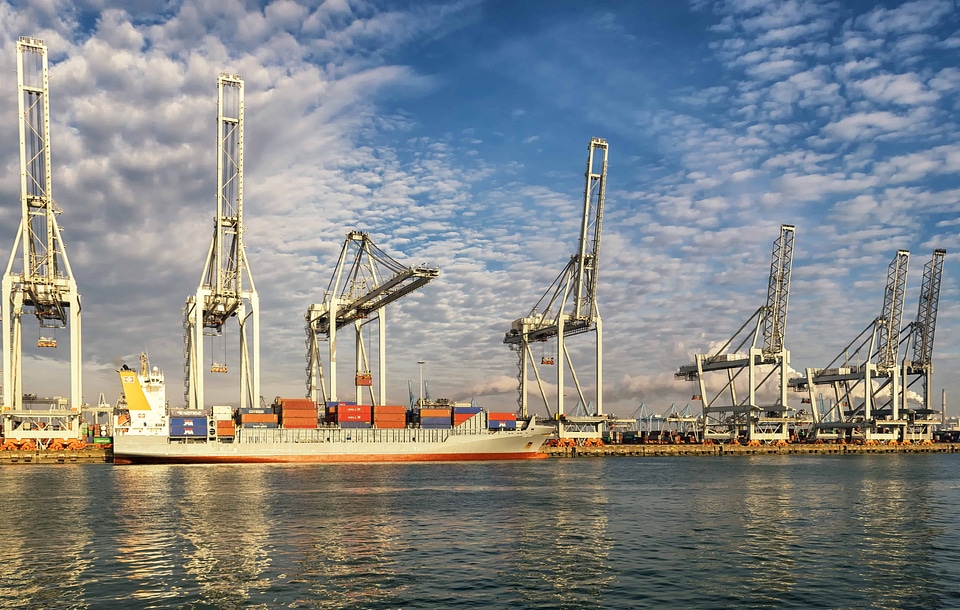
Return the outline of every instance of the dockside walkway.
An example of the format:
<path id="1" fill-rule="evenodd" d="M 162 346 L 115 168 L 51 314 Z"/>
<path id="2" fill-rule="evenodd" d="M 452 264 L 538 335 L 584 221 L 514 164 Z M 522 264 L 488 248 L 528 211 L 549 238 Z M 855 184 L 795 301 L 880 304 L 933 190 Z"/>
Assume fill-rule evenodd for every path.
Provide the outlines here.
<path id="1" fill-rule="evenodd" d="M 947 443 L 892 445 L 822 444 L 808 444 L 795 443 L 778 446 L 774 445 L 764 445 L 756 446 L 715 444 L 711 445 L 691 444 L 636 444 L 610 445 L 599 447 L 542 447 L 540 451 L 550 457 L 558 458 L 585 457 L 641 457 L 664 456 L 727 456 L 808 454 L 813 455 L 836 454 L 919 453 L 960 453 L 960 443 Z"/>

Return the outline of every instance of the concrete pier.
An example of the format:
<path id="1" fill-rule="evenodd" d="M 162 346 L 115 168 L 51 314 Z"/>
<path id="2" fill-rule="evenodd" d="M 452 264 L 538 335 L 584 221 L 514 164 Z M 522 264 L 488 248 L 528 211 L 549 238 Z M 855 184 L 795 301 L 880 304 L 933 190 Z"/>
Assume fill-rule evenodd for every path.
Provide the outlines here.
<path id="1" fill-rule="evenodd" d="M 562 458 L 581 457 L 639 457 L 662 456 L 741 456 L 748 455 L 841 454 L 910 453 L 960 453 L 960 443 L 936 443 L 931 444 L 889 445 L 801 444 L 748 446 L 744 445 L 657 444 L 635 445 L 611 445 L 600 447 L 542 447 L 540 452 L 550 457 Z"/>

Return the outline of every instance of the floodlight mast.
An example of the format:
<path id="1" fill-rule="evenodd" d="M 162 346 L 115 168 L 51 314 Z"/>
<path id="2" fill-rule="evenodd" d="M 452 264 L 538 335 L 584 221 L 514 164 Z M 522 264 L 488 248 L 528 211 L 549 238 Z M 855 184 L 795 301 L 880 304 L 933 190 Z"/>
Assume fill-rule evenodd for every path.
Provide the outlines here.
<path id="1" fill-rule="evenodd" d="M 223 73 L 218 77 L 218 167 L 217 215 L 214 220 L 215 229 L 197 293 L 188 297 L 184 308 L 185 346 L 185 398 L 189 409 L 203 409 L 204 403 L 203 335 L 221 336 L 227 321 L 235 316 L 239 323 L 240 361 L 240 407 L 257 406 L 260 400 L 259 335 L 259 299 L 245 253 L 243 242 L 243 153 L 244 92 L 242 78 L 238 75 Z M 223 373 L 227 366 L 215 364 L 211 368 Z"/>
<path id="2" fill-rule="evenodd" d="M 3 407 L 14 412 L 22 409 L 22 317 L 24 313 L 36 315 L 41 329 L 70 328 L 70 409 L 79 413 L 82 401 L 80 298 L 63 242 L 57 218 L 61 211 L 52 196 L 49 125 L 48 63 L 45 43 L 37 38 L 21 37 L 17 42 L 17 62 L 21 187 L 21 220 L 2 283 Z M 40 337 L 38 347 L 56 347 L 55 337 Z"/>

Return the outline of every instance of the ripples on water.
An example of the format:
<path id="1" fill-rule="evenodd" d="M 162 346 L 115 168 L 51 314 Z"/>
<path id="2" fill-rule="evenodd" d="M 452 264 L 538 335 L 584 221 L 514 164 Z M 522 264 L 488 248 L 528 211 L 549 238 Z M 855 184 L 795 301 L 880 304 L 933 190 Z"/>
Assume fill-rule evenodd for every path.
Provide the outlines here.
<path id="1" fill-rule="evenodd" d="M 960 606 L 957 518 L 960 514 L 958 458 L 951 455 L 881 455 L 873 456 L 762 456 L 743 458 L 664 458 L 548 460 L 509 463 L 311 466 L 25 466 L 0 468 L 4 557 L 0 564 L 0 608 L 28 608 L 665 608 L 948 608 Z"/>

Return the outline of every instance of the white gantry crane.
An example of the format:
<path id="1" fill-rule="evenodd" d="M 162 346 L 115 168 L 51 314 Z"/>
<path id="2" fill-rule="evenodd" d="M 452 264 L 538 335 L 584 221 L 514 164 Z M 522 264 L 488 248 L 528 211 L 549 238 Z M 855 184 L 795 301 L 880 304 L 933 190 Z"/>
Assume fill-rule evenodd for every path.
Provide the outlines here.
<path id="1" fill-rule="evenodd" d="M 695 363 L 682 366 L 676 374 L 676 378 L 696 382 L 698 386 L 693 398 L 702 404 L 701 429 L 704 440 L 735 440 L 739 438 L 757 442 L 786 441 L 790 437 L 791 410 L 787 402 L 788 372 L 790 356 L 784 345 L 795 229 L 792 225 L 782 225 L 772 253 L 767 302 L 757 310 L 723 346 L 711 354 L 695 354 Z M 739 395 L 737 381 L 746 370 L 746 396 Z M 720 373 L 721 381 L 708 387 L 706 375 Z M 766 403 L 760 403 L 762 397 L 768 398 Z M 761 333 L 763 344 L 759 344 Z"/>
<path id="2" fill-rule="evenodd" d="M 243 243 L 243 133 L 244 99 L 243 82 L 240 76 L 223 73 L 218 78 L 218 171 L 217 211 L 213 236 L 197 293 L 188 297 L 184 309 L 185 351 L 185 398 L 188 409 L 204 409 L 204 365 L 203 336 L 223 336 L 225 323 L 232 317 L 239 321 L 240 371 L 240 408 L 260 405 L 259 328 L 259 299 L 248 264 Z M 211 362 L 211 372 L 226 373 L 226 361 Z"/>
<path id="3" fill-rule="evenodd" d="M 355 370 L 355 400 L 360 405 L 364 387 L 369 390 L 370 405 L 384 405 L 386 400 L 386 306 L 425 285 L 439 275 L 439 269 L 425 266 L 405 267 L 378 248 L 366 232 L 352 231 L 347 233 L 336 269 L 327 288 L 323 303 L 310 305 L 305 316 L 307 340 L 307 396 L 319 405 L 338 400 L 336 357 L 337 348 L 336 333 L 340 328 L 352 324 L 355 330 L 356 357 Z M 361 328 L 375 320 L 378 327 L 378 379 L 379 397 L 374 395 L 374 385 Z M 329 392 L 324 381 L 320 344 L 323 340 L 328 342 L 329 370 Z"/>
<path id="4" fill-rule="evenodd" d="M 63 242 L 57 218 L 61 211 L 52 197 L 49 123 L 48 62 L 44 41 L 22 36 L 17 43 L 17 57 L 21 190 L 21 221 L 2 282 L 3 386 L 4 430 L 7 437 L 15 438 L 62 438 L 79 436 L 79 417 L 82 400 L 80 298 Z M 22 382 L 22 319 L 25 314 L 35 316 L 39 322 L 38 347 L 57 347 L 56 330 L 68 327 L 70 340 L 70 397 L 67 406 L 62 399 L 44 409 L 25 410 Z"/>
<path id="5" fill-rule="evenodd" d="M 902 370 L 903 380 L 902 385 L 903 411 L 907 416 L 907 423 L 904 440 L 932 440 L 935 426 L 942 423 L 938 416 L 941 412 L 932 408 L 931 385 L 933 370 L 933 351 L 943 266 L 946 250 L 942 249 L 935 249 L 931 259 L 924 267 L 917 317 L 906 329 L 906 355 L 912 354 L 912 358 L 905 357 Z M 918 384 L 919 408 L 909 409 L 907 399 L 908 391 Z"/>
<path id="6" fill-rule="evenodd" d="M 900 399 L 902 382 L 900 371 L 899 355 L 904 298 L 910 252 L 899 249 L 888 267 L 882 312 L 824 368 L 806 368 L 805 377 L 790 379 L 790 386 L 808 395 L 807 400 L 813 409 L 813 422 L 809 434 L 816 439 L 839 439 L 875 442 L 896 440 L 901 437 L 905 424 L 902 403 Z M 832 404 L 820 405 L 814 402 L 815 386 L 829 386 L 833 389 Z"/>
<path id="7" fill-rule="evenodd" d="M 595 438 L 601 435 L 604 421 L 602 399 L 602 325 L 597 300 L 598 270 L 608 159 L 608 145 L 605 139 L 594 137 L 589 143 L 586 169 L 582 219 L 578 250 L 528 315 L 513 322 L 503 341 L 518 353 L 518 404 L 521 417 L 528 417 L 528 362 L 532 367 L 541 396 L 549 415 L 559 421 L 558 433 L 563 438 Z M 596 331 L 596 397 L 594 413 L 589 412 L 589 400 L 574 367 L 566 342 L 569 336 Z M 557 387 L 556 410 L 551 409 L 543 378 L 533 352 L 533 344 L 550 342 L 556 339 L 556 354 L 540 357 L 539 366 L 555 366 Z M 565 411 L 565 383 L 568 372 L 574 385 L 580 405 L 587 414 L 568 416 Z"/>

